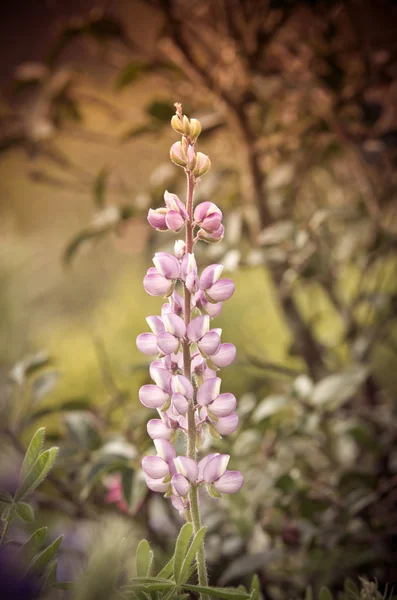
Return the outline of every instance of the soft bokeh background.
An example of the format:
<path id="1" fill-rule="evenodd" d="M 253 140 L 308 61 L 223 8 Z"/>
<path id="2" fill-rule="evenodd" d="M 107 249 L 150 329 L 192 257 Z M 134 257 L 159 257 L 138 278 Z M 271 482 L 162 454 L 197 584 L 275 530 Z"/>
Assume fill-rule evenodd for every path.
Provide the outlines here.
<path id="1" fill-rule="evenodd" d="M 173 236 L 151 232 L 146 220 L 147 208 L 160 206 L 164 189 L 184 195 L 184 174 L 168 160 L 169 147 L 176 138 L 168 123 L 176 100 L 182 102 L 187 115 L 199 118 L 204 126 L 199 149 L 211 156 L 213 167 L 198 189 L 198 199 L 216 201 L 224 212 L 227 234 L 223 243 L 200 250 L 199 263 L 223 262 L 236 283 L 236 292 L 218 320 L 224 339 L 238 346 L 238 361 L 223 373 L 224 387 L 238 397 L 242 428 L 230 439 L 212 443 L 233 455 L 234 466 L 246 473 L 245 491 L 222 504 L 202 501 L 209 528 L 208 547 L 212 583 L 237 584 L 259 571 L 264 598 L 300 597 L 307 585 L 341 588 L 345 577 L 377 577 L 381 587 L 396 583 L 396 458 L 395 399 L 397 386 L 396 171 L 397 123 L 396 6 L 392 1 L 294 2 L 260 0 L 65 2 L 55 0 L 36 4 L 22 2 L 4 7 L 1 21 L 0 222 L 0 365 L 3 430 L 2 464 L 5 481 L 14 477 L 21 451 L 37 426 L 46 425 L 48 437 L 62 446 L 57 470 L 36 502 L 38 519 L 51 518 L 53 534 L 63 528 L 71 535 L 61 566 L 65 577 L 77 576 L 73 553 L 87 555 L 92 522 L 108 523 L 109 513 L 120 518 L 134 539 L 147 534 L 166 556 L 179 521 L 160 498 L 146 492 L 139 475 L 140 458 L 151 448 L 144 429 L 149 416 L 136 399 L 139 386 L 147 381 L 147 363 L 135 348 L 135 337 L 146 328 L 145 315 L 158 313 L 159 301 L 144 294 L 141 281 L 156 248 L 172 249 Z M 106 490 L 116 485 L 122 472 L 128 516 L 106 500 Z"/>

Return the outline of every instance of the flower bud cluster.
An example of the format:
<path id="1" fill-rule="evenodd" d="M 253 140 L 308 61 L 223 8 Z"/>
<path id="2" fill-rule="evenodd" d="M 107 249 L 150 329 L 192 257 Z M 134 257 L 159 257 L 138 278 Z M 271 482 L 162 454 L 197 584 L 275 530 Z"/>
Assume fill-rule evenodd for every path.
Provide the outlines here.
<path id="1" fill-rule="evenodd" d="M 155 357 L 150 366 L 151 384 L 143 385 L 139 391 L 139 399 L 144 406 L 157 411 L 158 416 L 148 421 L 147 428 L 158 455 L 144 457 L 142 464 L 148 487 L 154 491 L 164 493 L 182 515 L 189 510 L 189 494 L 193 486 L 205 485 L 209 494 L 216 497 L 237 492 L 243 484 L 243 476 L 237 471 L 227 471 L 229 455 L 211 454 L 197 462 L 195 449 L 204 441 L 205 429 L 217 437 L 233 433 L 238 425 L 235 396 L 230 393 L 221 393 L 221 379 L 217 376 L 218 370 L 231 364 L 236 356 L 235 345 L 221 342 L 221 329 L 211 327 L 211 320 L 221 312 L 223 302 L 229 299 L 234 292 L 234 284 L 230 279 L 222 278 L 223 266 L 219 264 L 210 265 L 199 273 L 193 249 L 197 241 L 217 242 L 223 238 L 222 211 L 210 200 L 193 207 L 193 188 L 212 165 L 205 154 L 195 152 L 195 143 L 201 130 L 200 123 L 181 114 L 179 109 L 171 121 L 173 129 L 183 137 L 171 147 L 171 161 L 185 169 L 189 181 L 187 203 L 183 203 L 176 195 L 166 191 L 164 195 L 165 207 L 149 210 L 148 219 L 151 226 L 160 231 L 179 231 L 186 228 L 186 239 L 175 242 L 174 253 L 157 252 L 144 278 L 144 287 L 148 294 L 166 298 L 159 315 L 149 316 L 146 320 L 151 331 L 138 335 L 137 347 L 145 355 Z M 193 456 L 190 445 L 189 456 L 177 456 L 173 444 L 179 433 L 194 441 Z"/>

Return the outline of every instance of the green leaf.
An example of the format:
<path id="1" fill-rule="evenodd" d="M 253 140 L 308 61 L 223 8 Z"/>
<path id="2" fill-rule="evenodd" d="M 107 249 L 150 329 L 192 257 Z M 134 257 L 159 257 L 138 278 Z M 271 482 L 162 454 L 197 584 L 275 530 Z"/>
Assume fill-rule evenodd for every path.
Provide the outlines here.
<path id="1" fill-rule="evenodd" d="M 259 578 L 257 574 L 254 574 L 251 580 L 250 589 L 251 600 L 260 600 L 261 595 L 260 584 Z"/>
<path id="2" fill-rule="evenodd" d="M 139 542 L 136 552 L 136 570 L 138 577 L 145 577 L 149 576 L 150 571 L 153 559 L 153 553 L 147 540 L 144 539 Z"/>
<path id="3" fill-rule="evenodd" d="M 190 523 L 185 523 L 181 529 L 176 542 L 174 556 L 174 566 L 173 570 L 174 574 L 174 578 L 177 583 L 181 583 L 180 582 L 181 571 L 184 559 L 186 555 L 189 544 L 189 542 L 193 532 L 193 525 Z"/>
<path id="4" fill-rule="evenodd" d="M 33 381 L 31 393 L 32 393 L 32 401 L 38 401 L 46 395 L 50 393 L 58 381 L 60 376 L 60 372 L 55 370 L 53 371 L 49 371 L 40 375 Z"/>
<path id="5" fill-rule="evenodd" d="M 10 504 L 14 501 L 10 493 L 8 492 L 4 490 L 5 491 L 0 491 L 0 502 L 8 504 Z"/>
<path id="6" fill-rule="evenodd" d="M 42 527 L 35 531 L 27 541 L 18 551 L 18 557 L 21 557 L 21 562 L 31 561 L 33 557 L 42 545 L 45 539 L 47 531 L 47 527 Z"/>
<path id="7" fill-rule="evenodd" d="M 103 209 L 105 205 L 105 197 L 108 177 L 110 173 L 110 171 L 107 167 L 103 167 L 99 172 L 95 179 L 94 186 L 94 198 L 95 204 L 99 209 Z"/>
<path id="8" fill-rule="evenodd" d="M 15 514 L 16 509 L 16 505 L 14 503 L 7 505 L 4 509 L 2 513 L 1 518 L 3 521 L 11 521 Z"/>
<path id="9" fill-rule="evenodd" d="M 33 558 L 26 571 L 26 575 L 31 574 L 38 573 L 52 561 L 56 555 L 59 548 L 61 544 L 63 539 L 63 535 L 60 535 L 54 542 Z"/>
<path id="10" fill-rule="evenodd" d="M 67 590 L 71 590 L 76 587 L 76 582 L 56 582 L 52 584 L 52 587 L 56 589 Z"/>
<path id="11" fill-rule="evenodd" d="M 74 399 L 66 400 L 59 404 L 52 406 L 47 406 L 36 411 L 31 415 L 29 417 L 26 422 L 28 423 L 47 415 L 54 414 L 61 412 L 76 411 L 86 411 L 92 405 L 91 399 L 87 397 L 83 397 L 79 398 L 78 397 Z"/>
<path id="12" fill-rule="evenodd" d="M 169 124 L 172 117 L 175 113 L 175 109 L 172 104 L 164 101 L 155 101 L 151 103 L 146 107 L 146 113 L 156 120 Z"/>
<path id="13" fill-rule="evenodd" d="M 323 586 L 320 590 L 319 596 L 319 600 L 333 600 L 333 597 L 330 591 L 327 587 Z"/>
<path id="14" fill-rule="evenodd" d="M 131 580 L 129 584 L 121 587 L 121 591 L 140 591 L 147 592 L 164 590 L 168 589 L 175 588 L 175 582 L 167 579 L 162 579 L 158 577 L 138 577 Z"/>
<path id="15" fill-rule="evenodd" d="M 50 562 L 45 570 L 41 588 L 42 592 L 49 587 L 56 583 L 57 571 L 57 560 L 53 560 L 55 561 Z"/>
<path id="16" fill-rule="evenodd" d="M 206 527 L 202 527 L 197 533 L 194 537 L 190 546 L 183 561 L 183 562 L 179 577 L 179 582 L 183 582 L 188 580 L 189 573 L 189 569 L 202 543 L 207 529 Z"/>
<path id="17" fill-rule="evenodd" d="M 121 69 L 116 80 L 115 84 L 115 88 L 118 92 L 123 89 L 130 84 L 136 81 L 142 74 L 146 67 L 143 63 L 135 62 L 130 62 Z"/>
<path id="18" fill-rule="evenodd" d="M 158 574 L 157 577 L 159 578 L 163 578 L 167 579 L 173 574 L 174 556 L 172 556 L 172 557 L 166 564 Z"/>
<path id="19" fill-rule="evenodd" d="M 31 506 L 28 504 L 24 502 L 19 502 L 16 506 L 16 515 L 24 521 L 27 522 L 33 522 L 34 520 L 34 512 Z"/>
<path id="20" fill-rule="evenodd" d="M 46 477 L 53 466 L 59 450 L 57 447 L 53 447 L 41 454 L 33 465 L 20 485 L 15 496 L 15 500 L 18 502 L 25 496 L 36 488 Z"/>
<path id="21" fill-rule="evenodd" d="M 354 581 L 354 580 L 350 578 L 346 578 L 345 582 L 344 583 L 344 590 L 347 596 L 347 600 L 353 599 L 354 598 L 358 598 L 360 594 L 358 586 Z"/>
<path id="22" fill-rule="evenodd" d="M 113 230 L 113 225 L 108 225 L 107 227 L 101 228 L 87 228 L 83 230 L 78 233 L 70 240 L 65 249 L 63 253 L 62 259 L 65 266 L 68 266 L 77 253 L 85 243 L 88 243 L 102 238 L 108 233 Z"/>
<path id="23" fill-rule="evenodd" d="M 19 385 L 22 385 L 27 377 L 50 362 L 50 359 L 47 353 L 43 352 L 40 352 L 34 355 L 25 357 L 23 360 L 15 364 L 10 374 L 13 381 Z"/>
<path id="24" fill-rule="evenodd" d="M 45 428 L 41 428 L 36 431 L 33 437 L 26 452 L 22 465 L 20 473 L 20 482 L 24 479 L 38 458 L 42 450 L 45 437 Z"/>
<path id="25" fill-rule="evenodd" d="M 101 438 L 97 428 L 97 424 L 93 415 L 89 413 L 83 413 L 72 413 L 66 416 L 65 423 L 70 437 L 79 446 L 93 450 L 99 448 L 101 444 Z"/>
<path id="26" fill-rule="evenodd" d="M 134 127 L 128 130 L 122 134 L 121 139 L 122 142 L 127 142 L 132 139 L 140 137 L 143 135 L 158 132 L 161 128 L 161 122 L 155 122 L 153 123 L 148 123 Z"/>
<path id="27" fill-rule="evenodd" d="M 186 584 L 182 584 L 183 588 L 188 590 L 194 592 L 225 600 L 249 600 L 250 597 L 248 593 L 242 591 L 235 588 L 227 588 L 209 587 L 197 585 Z"/>
<path id="28" fill-rule="evenodd" d="M 303 600 L 313 600 L 313 593 L 312 588 L 313 587 L 309 586 L 307 587 L 306 588 L 305 595 L 305 599 Z"/>

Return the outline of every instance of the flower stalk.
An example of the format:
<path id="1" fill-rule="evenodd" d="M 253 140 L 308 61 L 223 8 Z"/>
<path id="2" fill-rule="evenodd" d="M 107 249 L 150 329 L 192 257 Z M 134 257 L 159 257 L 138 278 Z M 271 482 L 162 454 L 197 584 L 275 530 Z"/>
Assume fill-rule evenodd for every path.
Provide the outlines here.
<path id="1" fill-rule="evenodd" d="M 163 493 L 184 518 L 191 521 L 196 534 L 201 527 L 199 500 L 199 486 L 205 486 L 210 496 L 220 498 L 223 493 L 231 494 L 237 492 L 243 484 L 243 477 L 240 472 L 226 470 L 230 456 L 217 453 L 208 455 L 197 462 L 198 447 L 206 431 L 218 437 L 232 433 L 237 429 L 236 400 L 232 393 L 220 393 L 221 380 L 217 375 L 218 369 L 233 363 L 236 351 L 233 344 L 221 342 L 221 329 L 210 329 L 210 321 L 220 313 L 223 302 L 230 298 L 234 291 L 234 283 L 228 279 L 221 279 L 223 265 L 209 265 L 199 276 L 194 250 L 195 244 L 200 241 L 215 243 L 223 239 L 222 211 L 210 201 L 204 202 L 194 208 L 194 189 L 211 166 L 208 156 L 195 150 L 195 145 L 201 130 L 200 122 L 183 116 L 181 104 L 176 104 L 176 113 L 171 122 L 173 129 L 183 138 L 171 146 L 170 157 L 174 163 L 185 170 L 187 181 L 186 203 L 167 191 L 164 195 L 165 207 L 149 211 L 148 221 L 156 230 L 180 232 L 185 227 L 185 240 L 176 241 L 173 254 L 158 251 L 153 258 L 154 267 L 149 268 L 144 279 L 144 288 L 152 296 L 163 296 L 169 301 L 162 306 L 161 315 L 146 317 L 152 332 L 140 334 L 137 339 L 138 349 L 146 355 L 156 357 L 150 366 L 150 375 L 154 383 L 142 386 L 138 397 L 145 407 L 157 410 L 159 418 L 149 420 L 147 430 L 157 450 L 157 455 L 144 457 L 142 463 L 148 487 L 153 491 Z M 203 542 L 197 553 L 196 559 L 199 584 L 207 587 L 208 580 Z M 177 456 L 173 443 L 178 435 L 186 436 L 186 455 Z"/>

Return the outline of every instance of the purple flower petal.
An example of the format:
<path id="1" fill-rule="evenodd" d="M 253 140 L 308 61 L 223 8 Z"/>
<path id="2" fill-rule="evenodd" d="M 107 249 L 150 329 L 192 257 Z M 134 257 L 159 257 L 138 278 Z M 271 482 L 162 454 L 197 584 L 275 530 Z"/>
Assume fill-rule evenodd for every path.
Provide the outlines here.
<path id="1" fill-rule="evenodd" d="M 154 334 L 157 335 L 165 330 L 163 322 L 161 317 L 157 316 L 148 316 L 147 318 L 146 316 L 146 321 Z"/>
<path id="2" fill-rule="evenodd" d="M 178 414 L 182 415 L 186 414 L 189 405 L 188 402 L 184 396 L 180 393 L 174 393 L 171 397 L 171 401 L 173 406 L 176 410 Z"/>
<path id="3" fill-rule="evenodd" d="M 170 333 L 162 332 L 157 337 L 157 343 L 158 347 L 164 354 L 169 355 L 173 353 L 178 349 L 179 345 L 179 340 Z"/>
<path id="4" fill-rule="evenodd" d="M 149 489 L 155 492 L 166 493 L 169 487 L 169 484 L 165 483 L 163 483 L 162 479 L 154 479 L 146 475 L 145 478 L 146 479 L 146 483 Z"/>
<path id="5" fill-rule="evenodd" d="M 154 442 L 158 455 L 165 461 L 169 464 L 175 458 L 176 454 L 175 448 L 173 446 L 168 440 L 164 439 L 155 439 Z"/>
<path id="6" fill-rule="evenodd" d="M 166 210 L 161 208 L 154 210 L 150 208 L 147 219 L 150 225 L 157 230 L 162 231 L 166 231 L 168 228 L 166 222 Z"/>
<path id="7" fill-rule="evenodd" d="M 237 414 L 234 412 L 229 415 L 224 417 L 219 418 L 217 422 L 213 424 L 217 432 L 222 435 L 229 435 L 233 433 L 237 429 L 239 421 Z"/>
<path id="8" fill-rule="evenodd" d="M 181 215 L 186 220 L 188 216 L 185 206 L 176 194 L 169 193 L 167 190 L 164 193 L 164 201 L 166 205 L 169 210 L 175 211 Z"/>
<path id="9" fill-rule="evenodd" d="M 197 481 L 198 473 L 198 466 L 196 462 L 192 459 L 188 457 L 184 456 L 180 456 L 174 459 L 174 465 L 178 473 L 179 473 L 185 477 L 190 481 L 194 483 Z"/>
<path id="10" fill-rule="evenodd" d="M 202 291 L 207 289 L 217 282 L 224 268 L 223 265 L 217 264 L 212 264 L 205 268 L 201 274 L 200 279 L 199 286 Z"/>
<path id="11" fill-rule="evenodd" d="M 198 225 L 207 231 L 212 233 L 218 229 L 221 223 L 222 219 L 222 212 L 214 203 L 210 202 L 203 202 L 197 206 L 194 212 L 194 219 Z"/>
<path id="12" fill-rule="evenodd" d="M 162 319 L 164 324 L 165 330 L 170 333 L 179 338 L 183 338 L 186 333 L 186 327 L 184 321 L 181 317 L 177 315 L 172 313 L 168 313 L 163 315 Z"/>
<path id="13" fill-rule="evenodd" d="M 220 349 L 221 339 L 218 333 L 214 330 L 207 332 L 203 337 L 198 343 L 198 348 L 204 355 L 209 356 L 216 353 Z"/>
<path id="14" fill-rule="evenodd" d="M 236 349 L 234 345 L 230 343 L 221 344 L 220 348 L 217 353 L 211 356 L 211 362 L 216 366 L 220 368 L 228 366 L 234 361 L 236 354 Z"/>
<path id="15" fill-rule="evenodd" d="M 157 341 L 156 336 L 152 333 L 142 333 L 137 337 L 136 342 L 137 348 L 144 354 L 148 356 L 152 356 L 158 354 Z"/>
<path id="16" fill-rule="evenodd" d="M 221 279 L 223 280 L 216 281 L 213 285 L 206 289 L 206 294 L 208 299 L 213 302 L 223 302 L 229 299 L 233 294 L 235 290 L 235 286 L 232 280 L 228 279 Z"/>
<path id="17" fill-rule="evenodd" d="M 230 459 L 230 455 L 226 454 L 218 454 L 209 461 L 206 465 L 203 470 L 203 478 L 207 483 L 211 483 L 215 481 L 221 477 L 225 473 L 228 463 Z"/>
<path id="18" fill-rule="evenodd" d="M 171 388 L 174 393 L 180 393 L 188 399 L 192 399 L 194 392 L 192 384 L 189 379 L 181 375 L 175 375 L 172 380 Z"/>
<path id="19" fill-rule="evenodd" d="M 214 401 L 217 396 L 219 395 L 221 383 L 221 379 L 217 377 L 206 380 L 199 388 L 197 394 L 197 401 L 202 407 Z"/>
<path id="20" fill-rule="evenodd" d="M 141 387 L 139 391 L 139 399 L 142 404 L 148 408 L 159 408 L 169 399 L 169 394 L 165 392 L 157 386 L 148 384 Z"/>
<path id="21" fill-rule="evenodd" d="M 145 291 L 150 295 L 155 296 L 164 296 L 168 294 L 172 289 L 173 284 L 159 273 L 148 273 L 144 278 L 143 283 Z"/>
<path id="22" fill-rule="evenodd" d="M 183 226 L 184 226 L 185 222 L 182 216 L 177 212 L 173 210 L 170 210 L 167 214 L 165 219 L 167 227 L 171 230 L 175 232 L 179 232 Z"/>
<path id="23" fill-rule="evenodd" d="M 176 257 L 166 252 L 157 252 L 153 258 L 153 262 L 159 273 L 169 280 L 174 280 L 178 278 L 180 273 L 180 267 L 179 262 Z"/>
<path id="24" fill-rule="evenodd" d="M 149 368 L 150 375 L 152 379 L 159 388 L 165 392 L 169 393 L 171 390 L 171 385 L 172 375 L 164 365 L 161 361 L 153 361 Z"/>
<path id="25" fill-rule="evenodd" d="M 186 253 L 183 257 L 180 268 L 181 278 L 184 280 L 186 280 L 188 274 L 193 274 L 197 278 L 197 265 L 194 253 Z"/>
<path id="26" fill-rule="evenodd" d="M 169 440 L 172 434 L 172 430 L 160 419 L 150 419 L 147 424 L 147 431 L 149 436 L 154 440 L 159 438 Z"/>
<path id="27" fill-rule="evenodd" d="M 188 494 L 190 487 L 189 481 L 180 473 L 177 473 L 172 476 L 171 483 L 173 490 L 174 494 L 178 496 L 185 496 Z"/>
<path id="28" fill-rule="evenodd" d="M 178 510 L 179 514 L 183 517 L 185 516 L 185 506 L 184 502 L 181 497 L 174 495 L 173 494 L 170 498 L 172 504 L 175 509 Z"/>
<path id="29" fill-rule="evenodd" d="M 150 477 L 154 479 L 162 479 L 169 474 L 169 466 L 165 460 L 158 456 L 145 456 L 142 461 L 142 467 L 145 473 Z"/>
<path id="30" fill-rule="evenodd" d="M 215 489 L 220 493 L 232 494 L 238 492 L 241 488 L 244 482 L 243 475 L 238 471 L 226 471 L 218 480 L 213 483 Z"/>
<path id="31" fill-rule="evenodd" d="M 236 407 L 236 399 L 234 395 L 230 393 L 223 393 L 218 396 L 211 404 L 209 408 L 213 414 L 217 417 L 226 417 L 233 413 Z"/>
<path id="32" fill-rule="evenodd" d="M 210 319 L 208 315 L 202 315 L 195 318 L 188 324 L 187 329 L 187 336 L 191 342 L 196 342 L 202 338 L 209 330 L 210 324 Z"/>
<path id="33" fill-rule="evenodd" d="M 198 476 L 198 481 L 204 480 L 203 479 L 203 471 L 206 466 L 211 459 L 217 456 L 219 456 L 219 453 L 214 453 L 208 455 L 199 461 L 198 466 L 199 471 Z"/>

